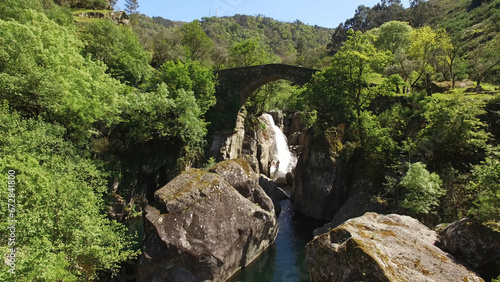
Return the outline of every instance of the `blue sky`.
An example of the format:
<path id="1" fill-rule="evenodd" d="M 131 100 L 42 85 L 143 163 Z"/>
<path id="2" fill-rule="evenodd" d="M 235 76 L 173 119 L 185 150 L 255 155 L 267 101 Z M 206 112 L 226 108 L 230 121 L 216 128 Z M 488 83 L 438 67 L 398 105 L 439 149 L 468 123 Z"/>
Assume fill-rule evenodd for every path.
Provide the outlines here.
<path id="1" fill-rule="evenodd" d="M 292 22 L 297 19 L 307 24 L 333 28 L 337 27 L 339 23 L 343 22 L 354 15 L 356 8 L 360 5 L 371 7 L 377 4 L 380 0 L 286 0 L 138 0 L 139 4 L 139 12 L 151 16 L 160 16 L 167 19 L 189 22 L 204 17 L 215 16 L 217 10 L 218 16 L 231 16 L 235 14 L 257 15 L 261 14 L 281 21 Z M 125 0 L 118 0 L 117 9 L 123 10 L 125 6 Z M 403 6 L 409 7 L 409 0 L 402 0 Z"/>

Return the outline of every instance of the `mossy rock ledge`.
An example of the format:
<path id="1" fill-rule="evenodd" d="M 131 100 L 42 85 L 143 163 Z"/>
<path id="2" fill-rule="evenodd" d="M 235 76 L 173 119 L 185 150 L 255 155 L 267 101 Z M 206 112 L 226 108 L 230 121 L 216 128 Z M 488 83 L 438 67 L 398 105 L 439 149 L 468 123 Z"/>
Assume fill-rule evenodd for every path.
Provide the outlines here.
<path id="1" fill-rule="evenodd" d="M 393 214 L 389 215 L 382 215 L 374 213 L 367 213 L 362 216 L 347 221 L 326 233 L 316 237 L 306 247 L 306 258 L 310 273 L 311 281 L 470 281 L 485 281 L 465 267 L 457 263 L 453 257 L 434 245 L 438 240 L 438 234 L 411 217 Z"/>
<path id="2" fill-rule="evenodd" d="M 246 266 L 274 242 L 278 229 L 272 202 L 258 185 L 258 180 L 248 164 L 238 160 L 222 162 L 212 170 L 223 175 L 195 169 L 189 170 L 178 176 L 162 188 L 155 192 L 155 204 L 146 208 L 147 239 L 144 244 L 138 268 L 138 281 L 225 281 L 242 268 Z M 244 197 L 239 191 L 246 192 Z M 223 178 L 229 179 L 230 183 Z"/>

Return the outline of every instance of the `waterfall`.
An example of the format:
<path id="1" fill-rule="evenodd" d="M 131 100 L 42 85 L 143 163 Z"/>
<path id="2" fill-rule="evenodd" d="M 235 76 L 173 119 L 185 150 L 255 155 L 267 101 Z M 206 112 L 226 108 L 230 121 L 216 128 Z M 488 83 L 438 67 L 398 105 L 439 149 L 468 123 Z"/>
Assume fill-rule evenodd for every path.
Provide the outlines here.
<path id="1" fill-rule="evenodd" d="M 269 121 L 271 125 L 274 132 L 275 137 L 274 144 L 274 154 L 270 170 L 270 175 L 272 178 L 283 177 L 295 167 L 297 160 L 295 156 L 290 152 L 286 138 L 278 126 L 276 126 L 274 120 L 272 116 L 268 114 L 263 114 Z"/>

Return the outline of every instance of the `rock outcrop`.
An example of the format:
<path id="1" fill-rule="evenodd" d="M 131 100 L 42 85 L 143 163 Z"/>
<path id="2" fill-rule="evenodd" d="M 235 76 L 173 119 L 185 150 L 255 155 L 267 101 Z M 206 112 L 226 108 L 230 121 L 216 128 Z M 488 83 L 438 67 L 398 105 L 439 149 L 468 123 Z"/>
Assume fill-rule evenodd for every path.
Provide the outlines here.
<path id="1" fill-rule="evenodd" d="M 270 174 L 270 166 L 272 159 L 274 155 L 274 145 L 275 135 L 271 125 L 268 119 L 261 115 L 257 120 L 256 136 L 258 152 L 257 156 L 259 168 L 260 173 L 269 176 Z"/>
<path id="2" fill-rule="evenodd" d="M 269 212 L 274 212 L 274 208 L 272 200 L 259 185 L 259 177 L 252 169 L 249 163 L 242 159 L 236 159 L 221 162 L 211 169 L 210 171 L 219 175 L 240 193 L 244 197 Z"/>
<path id="3" fill-rule="evenodd" d="M 253 190 L 245 185 L 256 183 L 256 180 L 246 179 L 233 182 L 248 198 L 242 195 L 223 178 L 246 174 L 245 170 L 232 162 L 230 172 L 222 176 L 204 171 L 194 169 L 181 174 L 155 193 L 156 205 L 146 207 L 145 217 L 147 228 L 147 238 L 143 246 L 143 253 L 140 259 L 138 269 L 138 281 L 167 281 L 166 279 L 173 276 L 194 277 L 199 280 L 225 281 L 237 271 L 248 264 L 270 245 L 274 242 L 277 232 L 276 218 L 271 205 L 266 205 L 271 199 L 261 200 L 265 197 L 258 188 Z M 264 204 L 253 203 L 252 198 Z"/>
<path id="4" fill-rule="evenodd" d="M 278 216 L 281 212 L 281 208 L 280 201 L 284 200 L 288 198 L 289 198 L 285 191 L 283 190 L 274 183 L 274 181 L 264 175 L 260 175 L 259 180 L 259 184 L 265 192 L 271 199 L 273 203 L 275 210 L 275 212 Z"/>
<path id="5" fill-rule="evenodd" d="M 113 21 L 115 24 L 120 25 L 127 25 L 130 23 L 130 19 L 128 15 L 125 12 L 121 11 L 108 11 L 104 13 L 105 12 L 93 11 L 90 11 L 86 12 L 78 13 L 77 16 L 83 18 L 89 18 L 100 19 L 107 18 Z"/>
<path id="6" fill-rule="evenodd" d="M 332 155 L 332 151 L 335 150 L 325 136 L 321 135 L 314 135 L 313 130 L 309 130 L 302 135 L 300 143 L 303 144 L 303 151 L 298 160 L 293 181 L 293 186 L 291 194 L 291 199 L 294 204 L 294 208 L 298 210 L 305 215 L 320 220 L 331 220 L 335 213 L 341 208 L 346 196 L 346 188 L 340 170 L 337 159 Z"/>
<path id="7" fill-rule="evenodd" d="M 431 281 L 485 281 L 463 266 L 456 263 L 454 258 L 434 245 L 438 238 L 438 234 L 411 217 L 392 214 L 388 215 L 381 215 L 374 213 L 367 213 L 360 217 L 349 220 L 336 228 L 322 235 L 316 237 L 306 247 L 307 262 L 310 273 L 311 281 Z"/>
<path id="8" fill-rule="evenodd" d="M 327 232 L 341 224 L 349 219 L 361 216 L 367 212 L 383 213 L 387 213 L 388 209 L 388 203 L 381 201 L 374 196 L 364 192 L 360 192 L 354 194 L 349 197 L 337 213 L 336 213 L 331 221 L 323 226 L 314 230 L 312 235 L 317 236 Z"/>
<path id="9" fill-rule="evenodd" d="M 465 218 L 452 224 L 440 233 L 441 241 L 444 245 L 443 249 L 472 267 L 478 271 L 484 278 L 497 278 L 500 274 L 500 233 L 493 230 L 479 223 L 467 218 Z"/>
<path id="10" fill-rule="evenodd" d="M 245 119 L 246 117 L 245 112 L 242 108 L 239 112 L 237 116 L 234 132 L 230 137 L 226 139 L 224 146 L 220 150 L 222 156 L 222 160 L 226 160 L 240 158 L 242 157 L 242 149 L 245 136 Z"/>

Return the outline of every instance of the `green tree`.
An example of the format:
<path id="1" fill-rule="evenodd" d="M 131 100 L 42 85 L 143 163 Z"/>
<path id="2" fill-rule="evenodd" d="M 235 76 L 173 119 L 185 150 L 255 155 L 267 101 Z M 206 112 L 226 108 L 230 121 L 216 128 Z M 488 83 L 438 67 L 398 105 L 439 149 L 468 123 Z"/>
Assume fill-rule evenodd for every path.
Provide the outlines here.
<path id="1" fill-rule="evenodd" d="M 412 27 L 418 28 L 424 26 L 431 19 L 440 13 L 439 7 L 435 1 L 419 0 L 410 0 L 409 16 L 410 16 Z"/>
<path id="2" fill-rule="evenodd" d="M 169 61 L 162 65 L 152 76 L 147 87 L 148 91 L 155 91 L 158 84 L 165 83 L 169 92 L 173 95 L 179 90 L 183 89 L 186 91 L 193 91 L 196 99 L 197 104 L 203 115 L 207 112 L 209 108 L 215 104 L 215 78 L 213 72 L 209 69 L 203 66 L 200 62 L 187 60 L 189 61 L 183 63 L 179 61 Z"/>
<path id="3" fill-rule="evenodd" d="M 96 60 L 104 62 L 108 68 L 107 72 L 117 79 L 124 83 L 134 86 L 140 85 L 151 72 L 150 62 L 151 60 L 150 55 L 146 52 L 136 36 L 129 26 L 118 26 L 113 21 L 106 19 L 101 20 L 92 21 L 82 27 L 80 36 L 85 42 L 85 52 L 90 55 Z"/>
<path id="4" fill-rule="evenodd" d="M 408 82 L 410 87 L 415 87 L 420 83 L 429 90 L 431 77 L 435 72 L 436 65 L 446 57 L 446 52 L 443 48 L 450 48 L 450 44 L 447 44 L 449 38 L 445 30 L 442 29 L 434 31 L 428 26 L 424 26 L 424 27 L 412 30 L 411 45 L 408 50 L 407 54 L 408 55 L 399 60 L 403 70 L 400 75 Z"/>
<path id="5" fill-rule="evenodd" d="M 345 43 L 341 50 L 334 55 L 332 65 L 328 68 L 314 76 L 305 93 L 306 98 L 313 107 L 320 113 L 326 114 L 327 113 L 336 115 L 337 122 L 344 122 L 351 117 L 359 118 L 363 109 L 368 106 L 377 93 L 376 89 L 370 86 L 370 76 L 377 70 L 382 70 L 390 59 L 389 54 L 384 52 L 378 52 L 373 44 L 374 37 L 368 34 L 364 34 L 359 31 L 355 32 L 351 31 L 349 39 Z"/>
<path id="6" fill-rule="evenodd" d="M 182 89 L 178 89 L 170 94 L 167 85 L 160 83 L 155 90 L 143 93 L 137 92 L 130 93 L 127 97 L 123 106 L 123 111 L 124 117 L 123 121 L 116 130 L 119 133 L 125 132 L 125 140 L 136 143 L 143 143 L 149 140 L 161 138 L 182 144 L 182 152 L 179 153 L 179 161 L 178 168 L 181 172 L 195 159 L 201 156 L 205 143 L 205 136 L 207 132 L 207 124 L 203 118 L 203 113 L 198 104 L 193 92 Z"/>
<path id="7" fill-rule="evenodd" d="M 182 45 L 182 35 L 179 28 L 171 29 L 162 29 L 153 37 L 152 42 L 152 50 L 153 54 L 151 63 L 154 68 L 158 68 L 168 61 L 177 60 L 186 61 L 186 56 L 184 48 Z"/>
<path id="8" fill-rule="evenodd" d="M 69 133 L 82 142 L 95 131 L 98 122 L 109 125 L 117 121 L 119 112 L 118 102 L 123 86 L 104 72 L 106 68 L 102 64 L 83 57 L 81 53 L 83 46 L 82 42 L 78 39 L 74 31 L 69 28 L 58 25 L 39 12 L 25 11 L 23 16 L 27 22 L 0 21 L 0 90 L 0 98 L 8 100 L 11 106 L 27 115 L 41 117 L 48 121 L 57 122 L 66 127 Z"/>
<path id="9" fill-rule="evenodd" d="M 452 81 L 452 88 L 455 88 L 455 83 L 457 75 L 456 70 L 457 61 L 460 61 L 459 55 L 459 51 L 457 47 L 453 44 L 450 36 L 445 32 L 443 35 L 442 44 L 443 56 L 440 56 L 440 60 L 444 63 Z"/>
<path id="10" fill-rule="evenodd" d="M 481 45 L 467 55 L 467 60 L 470 66 L 473 71 L 473 75 L 476 79 L 478 85 L 480 85 L 485 76 L 496 69 L 500 69 L 500 34 L 497 34 L 494 38 L 486 43 Z"/>
<path id="11" fill-rule="evenodd" d="M 408 23 L 404 22 L 394 21 L 389 22 L 385 23 L 378 28 L 376 43 L 376 47 L 381 51 L 389 51 L 393 54 L 402 53 L 406 52 L 410 46 L 411 42 L 411 33 L 413 29 L 411 27 Z"/>
<path id="12" fill-rule="evenodd" d="M 231 66 L 236 67 L 245 67 L 255 65 L 259 65 L 268 63 L 272 62 L 272 57 L 270 53 L 265 47 L 261 40 L 257 38 L 253 38 L 251 39 L 247 39 L 240 42 L 234 44 L 229 50 L 229 59 Z"/>
<path id="13" fill-rule="evenodd" d="M 11 112 L 6 104 L 0 105 L 0 171 L 6 175 L 8 170 L 15 170 L 15 190 L 0 189 L 1 198 L 7 199 L 7 194 L 13 192 L 15 196 L 16 242 L 16 273 L 14 277 L 7 271 L 8 265 L 1 263 L 0 268 L 0 281 L 67 281 L 92 280 L 97 278 L 97 271 L 116 270 L 121 262 L 134 257 L 134 252 L 129 250 L 132 242 L 124 226 L 108 219 L 106 215 L 106 206 L 103 200 L 103 195 L 106 190 L 106 174 L 101 171 L 99 162 L 89 159 L 72 144 L 63 139 L 65 129 L 60 126 L 48 124 L 38 120 L 21 118 L 16 112 Z M 0 228 L 7 231 L 7 204 L 0 207 Z M 0 232 L 0 240 L 7 242 L 8 232 Z M 0 248 L 1 253 L 7 253 L 9 246 L 5 243 Z"/>
<path id="14" fill-rule="evenodd" d="M 468 184 L 467 188 L 475 200 L 473 201 L 474 205 L 469 212 L 470 216 L 481 221 L 500 221 L 500 161 L 497 159 L 487 158 L 485 161 L 478 165 L 476 165 L 472 171 L 472 181 Z"/>
<path id="15" fill-rule="evenodd" d="M 42 3 L 38 0 L 13 0 L 9 1 L 4 1 L 0 2 L 0 19 L 5 20 L 26 20 L 25 16 L 27 16 L 25 10 L 29 10 L 29 9 L 40 12 L 43 11 L 43 7 Z"/>
<path id="16" fill-rule="evenodd" d="M 487 148 L 487 144 L 492 136 L 484 130 L 488 126 L 478 117 L 485 113 L 483 102 L 478 100 L 460 96 L 456 97 L 437 98 L 433 97 L 427 98 L 424 102 L 424 116 L 426 121 L 426 125 L 419 133 L 417 142 L 419 149 L 429 164 L 445 163 L 449 162 L 462 171 L 468 169 L 470 163 L 477 164 L 480 160 L 484 159 Z"/>
<path id="17" fill-rule="evenodd" d="M 410 165 L 408 170 L 399 183 L 399 185 L 403 191 L 403 200 L 398 204 L 402 207 L 416 214 L 427 214 L 435 207 L 439 205 L 439 198 L 445 194 L 445 191 L 441 188 L 442 182 L 438 175 L 435 173 L 429 173 L 424 164 L 417 162 Z"/>
<path id="18" fill-rule="evenodd" d="M 198 20 L 196 20 L 190 23 L 185 24 L 181 27 L 182 39 L 182 43 L 186 48 L 187 53 L 187 57 L 193 60 L 205 61 L 208 60 L 208 55 L 210 54 L 213 47 L 213 43 L 203 30 Z"/>

